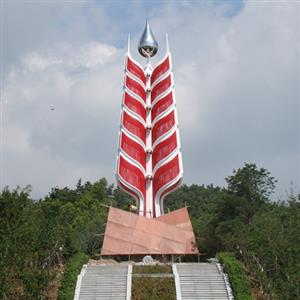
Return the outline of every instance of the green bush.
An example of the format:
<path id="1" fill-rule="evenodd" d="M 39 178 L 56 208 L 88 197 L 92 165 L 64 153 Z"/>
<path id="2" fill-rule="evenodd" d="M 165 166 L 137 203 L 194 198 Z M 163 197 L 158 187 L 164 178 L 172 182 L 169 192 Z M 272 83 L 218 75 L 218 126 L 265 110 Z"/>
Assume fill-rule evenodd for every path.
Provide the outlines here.
<path id="1" fill-rule="evenodd" d="M 238 261 L 235 257 L 233 253 L 227 252 L 219 253 L 218 252 L 217 257 L 224 267 L 225 271 L 228 275 L 230 280 L 234 295 L 236 300 L 250 300 L 254 299 L 251 292 L 251 286 L 244 269 L 242 263 Z"/>
<path id="2" fill-rule="evenodd" d="M 59 294 L 58 299 L 61 300 L 72 300 L 74 296 L 74 293 L 77 280 L 77 277 L 81 270 L 84 263 L 85 264 L 88 260 L 88 256 L 82 253 L 77 253 L 70 259 L 66 265 L 64 272 L 64 275 L 62 281 L 61 286 L 59 290 Z"/>

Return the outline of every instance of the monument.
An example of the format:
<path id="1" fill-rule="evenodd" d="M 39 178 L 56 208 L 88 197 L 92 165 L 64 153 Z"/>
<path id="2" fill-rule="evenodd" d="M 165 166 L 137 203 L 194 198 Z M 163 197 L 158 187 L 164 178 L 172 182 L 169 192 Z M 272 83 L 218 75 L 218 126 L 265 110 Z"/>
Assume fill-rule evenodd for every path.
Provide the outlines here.
<path id="1" fill-rule="evenodd" d="M 110 207 L 101 255 L 139 255 L 156 254 L 160 255 L 171 254 L 198 254 L 194 233 L 186 207 L 164 215 L 164 198 L 178 187 L 182 181 L 183 173 L 182 159 L 175 97 L 171 55 L 169 49 L 168 38 L 166 38 L 166 53 L 164 57 L 154 68 L 151 64 L 151 58 L 158 52 L 158 44 L 154 37 L 148 21 L 146 21 L 146 25 L 138 46 L 138 52 L 147 60 L 144 68 L 130 55 L 130 42 L 128 38 L 128 49 L 125 60 L 124 88 L 123 92 L 117 161 L 116 178 L 119 186 L 134 197 L 136 201 L 138 214 L 131 213 Z"/>

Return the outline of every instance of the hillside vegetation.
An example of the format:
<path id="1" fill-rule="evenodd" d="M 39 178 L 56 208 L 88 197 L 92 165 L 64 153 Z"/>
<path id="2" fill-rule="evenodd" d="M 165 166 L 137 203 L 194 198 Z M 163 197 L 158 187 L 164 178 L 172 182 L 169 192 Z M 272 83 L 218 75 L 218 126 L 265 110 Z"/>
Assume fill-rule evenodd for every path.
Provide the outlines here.
<path id="1" fill-rule="evenodd" d="M 245 264 L 252 285 L 264 291 L 262 297 L 276 299 L 300 299 L 300 197 L 292 194 L 278 202 L 270 202 L 270 196 L 274 189 L 276 182 L 268 171 L 253 164 L 246 164 L 226 178 L 227 188 L 199 185 L 183 186 L 165 199 L 165 208 L 172 210 L 188 205 L 200 252 L 207 257 L 214 257 L 218 251 L 231 251 Z M 55 267 L 66 264 L 76 253 L 82 252 L 91 257 L 100 252 L 108 210 L 104 205 L 112 205 L 127 210 L 134 200 L 118 188 L 108 184 L 104 178 L 94 183 L 82 183 L 80 179 L 74 189 L 54 187 L 47 196 L 37 201 L 30 197 L 30 187 L 13 189 L 5 188 L 0 195 L 0 299 L 47 299 L 46 290 L 52 278 Z"/>

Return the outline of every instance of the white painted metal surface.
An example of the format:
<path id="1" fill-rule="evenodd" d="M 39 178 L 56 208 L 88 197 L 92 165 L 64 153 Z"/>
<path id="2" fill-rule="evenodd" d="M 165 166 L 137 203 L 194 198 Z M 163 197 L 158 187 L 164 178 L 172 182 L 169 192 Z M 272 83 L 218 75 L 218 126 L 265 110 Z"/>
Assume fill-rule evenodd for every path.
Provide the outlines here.
<path id="1" fill-rule="evenodd" d="M 152 168 L 152 153 L 148 153 L 146 159 L 146 197 L 145 201 L 146 211 L 146 217 L 153 218 L 153 191 Z M 146 107 L 151 108 L 152 104 L 151 103 L 151 81 L 152 67 L 150 63 L 150 59 L 148 59 L 147 63 L 144 69 L 146 76 L 147 81 L 146 82 Z M 147 109 L 146 114 L 146 128 L 149 128 L 146 133 L 146 149 L 152 150 L 152 132 L 151 128 L 152 124 L 151 109 Z"/>

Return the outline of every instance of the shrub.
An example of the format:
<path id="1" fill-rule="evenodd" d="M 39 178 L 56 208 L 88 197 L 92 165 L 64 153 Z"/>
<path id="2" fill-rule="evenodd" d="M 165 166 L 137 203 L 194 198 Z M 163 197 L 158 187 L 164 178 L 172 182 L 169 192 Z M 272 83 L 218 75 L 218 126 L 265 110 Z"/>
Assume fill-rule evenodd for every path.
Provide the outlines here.
<path id="1" fill-rule="evenodd" d="M 251 286 L 249 281 L 246 275 L 244 267 L 241 262 L 236 259 L 233 253 L 227 252 L 219 253 L 218 252 L 217 257 L 224 267 L 225 271 L 228 275 L 230 280 L 234 295 L 236 300 L 250 300 L 254 299 L 251 292 Z"/>
<path id="2" fill-rule="evenodd" d="M 78 253 L 71 257 L 71 258 L 66 265 L 64 272 L 64 275 L 62 281 L 61 286 L 59 290 L 59 294 L 58 299 L 61 300 L 72 300 L 74 296 L 74 293 L 77 280 L 77 277 L 81 270 L 84 263 L 85 264 L 88 260 L 88 256 L 82 253 Z"/>

